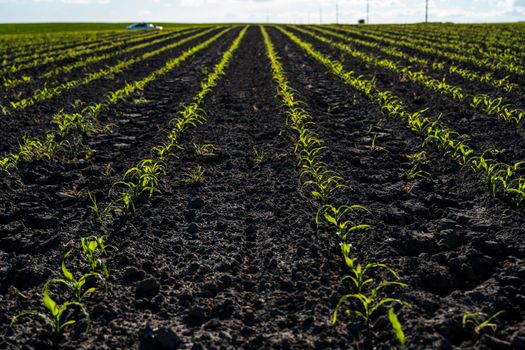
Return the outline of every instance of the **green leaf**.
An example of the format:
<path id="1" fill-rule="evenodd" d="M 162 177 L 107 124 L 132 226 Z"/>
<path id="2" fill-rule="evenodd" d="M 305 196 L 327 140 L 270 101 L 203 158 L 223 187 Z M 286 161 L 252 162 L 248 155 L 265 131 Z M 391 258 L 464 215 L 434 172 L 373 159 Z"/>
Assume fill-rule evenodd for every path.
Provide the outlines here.
<path id="1" fill-rule="evenodd" d="M 50 312 L 53 316 L 56 316 L 59 311 L 56 303 L 49 295 L 48 290 L 48 286 L 46 285 L 43 290 L 43 301 L 44 305 Z"/>
<path id="2" fill-rule="evenodd" d="M 324 215 L 325 218 L 328 222 L 333 224 L 337 226 L 337 222 L 336 218 L 325 212 Z"/>
<path id="3" fill-rule="evenodd" d="M 83 293 L 82 295 L 82 299 L 86 297 L 86 296 L 95 292 L 97 290 L 95 289 L 97 288 L 93 287 L 91 288 L 90 288 Z"/>
<path id="4" fill-rule="evenodd" d="M 396 337 L 400 343 L 402 349 L 405 349 L 405 336 L 403 331 L 402 326 L 396 314 L 395 313 L 393 308 L 390 308 L 388 314 L 389 319 L 393 329 L 394 329 Z"/>
<path id="5" fill-rule="evenodd" d="M 75 281 L 73 274 L 68 270 L 65 264 L 65 261 L 62 261 L 61 268 L 64 276 L 68 281 L 73 282 Z"/>

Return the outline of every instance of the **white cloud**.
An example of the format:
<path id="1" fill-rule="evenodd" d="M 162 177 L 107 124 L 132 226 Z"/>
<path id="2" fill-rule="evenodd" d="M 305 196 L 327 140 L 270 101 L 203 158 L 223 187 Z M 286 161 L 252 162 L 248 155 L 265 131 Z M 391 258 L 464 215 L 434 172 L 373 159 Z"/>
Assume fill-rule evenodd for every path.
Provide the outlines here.
<path id="1" fill-rule="evenodd" d="M 82 5 L 101 4 L 105 5 L 110 3 L 110 0 L 60 0 L 65 4 Z M 35 1 L 43 1 L 41 0 L 32 0 Z"/>

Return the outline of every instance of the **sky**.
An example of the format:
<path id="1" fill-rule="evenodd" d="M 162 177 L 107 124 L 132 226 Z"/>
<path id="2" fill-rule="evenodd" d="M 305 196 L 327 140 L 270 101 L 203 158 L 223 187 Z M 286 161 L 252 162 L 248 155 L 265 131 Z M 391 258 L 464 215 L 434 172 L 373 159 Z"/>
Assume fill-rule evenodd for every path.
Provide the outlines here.
<path id="1" fill-rule="evenodd" d="M 138 21 L 163 22 L 207 23 L 212 22 L 257 22 L 290 23 L 336 23 L 336 4 L 338 9 L 338 23 L 357 23 L 357 19 L 366 18 L 366 0 L 0 0 L 0 23 L 41 22 L 134 22 Z M 429 0 L 429 21 L 470 22 L 500 22 L 525 21 L 525 0 Z M 424 21 L 425 11 L 425 0 L 370 0 L 370 23 L 411 23 Z"/>

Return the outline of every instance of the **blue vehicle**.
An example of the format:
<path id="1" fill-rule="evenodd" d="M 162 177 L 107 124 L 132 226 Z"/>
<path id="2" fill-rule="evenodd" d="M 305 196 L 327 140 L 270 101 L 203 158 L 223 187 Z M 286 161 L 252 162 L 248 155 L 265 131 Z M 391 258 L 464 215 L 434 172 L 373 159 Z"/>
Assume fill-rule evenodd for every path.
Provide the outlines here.
<path id="1" fill-rule="evenodd" d="M 126 30 L 161 30 L 164 28 L 161 26 L 156 26 L 150 23 L 136 23 L 126 27 Z"/>

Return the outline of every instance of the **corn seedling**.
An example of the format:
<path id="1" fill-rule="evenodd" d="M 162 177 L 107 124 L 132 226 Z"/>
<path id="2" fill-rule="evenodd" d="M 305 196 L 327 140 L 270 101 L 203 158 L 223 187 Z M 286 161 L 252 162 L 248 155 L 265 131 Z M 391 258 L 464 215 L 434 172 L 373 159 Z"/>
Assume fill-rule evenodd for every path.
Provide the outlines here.
<path id="1" fill-rule="evenodd" d="M 159 177 L 166 174 L 166 169 L 164 163 L 160 162 L 156 162 L 151 159 L 145 159 L 140 161 L 138 165 L 126 171 L 124 178 L 129 178 L 135 181 L 136 186 L 132 187 L 135 191 L 144 192 L 148 192 L 150 199 L 154 191 L 155 192 L 161 192 L 159 188 Z M 137 195 L 140 193 L 136 193 Z"/>
<path id="2" fill-rule="evenodd" d="M 371 151 L 374 152 L 383 152 L 387 150 L 383 147 L 377 145 L 377 135 L 376 133 L 373 137 L 371 147 Z"/>
<path id="3" fill-rule="evenodd" d="M 401 282 L 397 273 L 385 264 L 375 263 L 370 263 L 363 266 L 351 253 L 351 245 L 343 241 L 341 247 L 342 253 L 346 264 L 350 271 L 348 275 L 344 276 L 343 280 L 351 280 L 355 292 L 344 295 L 340 298 L 336 306 L 333 314 L 332 323 L 336 324 L 339 311 L 346 306 L 344 313 L 348 316 L 355 316 L 361 319 L 369 326 L 375 313 L 382 308 L 390 305 L 397 304 L 408 306 L 409 304 L 400 299 L 389 297 L 384 292 L 384 288 L 396 286 L 401 287 L 406 287 L 407 285 Z M 378 269 L 384 271 L 390 276 L 391 280 L 378 279 L 370 276 L 370 272 Z M 394 322 L 392 325 L 397 337 L 398 336 L 401 325 Z"/>
<path id="4" fill-rule="evenodd" d="M 425 150 L 409 155 L 406 156 L 410 163 L 411 167 L 405 174 L 408 180 L 419 178 L 423 178 L 432 175 L 426 171 L 420 170 L 421 166 L 431 163 L 427 159 Z"/>
<path id="5" fill-rule="evenodd" d="M 106 223 L 107 219 L 110 215 L 114 205 L 110 204 L 108 205 L 102 209 L 98 204 L 98 202 L 96 196 L 89 191 L 88 190 L 87 194 L 91 204 L 89 207 L 93 212 L 98 223 L 104 228 L 106 227 Z"/>
<path id="6" fill-rule="evenodd" d="M 330 204 L 324 204 L 317 212 L 315 220 L 317 225 L 319 226 L 321 217 L 328 223 L 336 227 L 336 233 L 342 242 L 346 242 L 347 236 L 348 234 L 364 230 L 371 226 L 364 224 L 355 224 L 349 217 L 358 211 L 370 212 L 368 209 L 360 205 L 345 205 L 340 207 L 336 207 Z"/>
<path id="7" fill-rule="evenodd" d="M 77 324 L 78 320 L 71 318 L 75 310 L 75 309 L 80 312 L 84 319 L 86 324 L 84 330 L 85 334 L 89 332 L 91 324 L 90 316 L 84 304 L 76 301 L 68 301 L 60 305 L 49 296 L 49 285 L 47 282 L 42 289 L 42 300 L 45 310 L 44 312 L 36 310 L 26 310 L 14 316 L 10 322 L 9 329 L 22 317 L 29 316 L 35 316 L 40 318 L 45 322 L 52 326 L 53 331 L 56 333 L 63 333 L 66 327 L 68 327 Z"/>
<path id="8" fill-rule="evenodd" d="M 26 161 L 31 161 L 37 159 L 42 159 L 44 158 L 50 160 L 53 155 L 61 146 L 61 142 L 56 142 L 54 139 L 54 135 L 50 135 L 48 134 L 45 140 L 43 141 L 36 138 L 30 138 L 24 135 L 23 138 L 22 143 L 19 144 L 19 151 L 18 153 L 19 157 Z"/>
<path id="9" fill-rule="evenodd" d="M 505 311 L 500 311 L 490 316 L 484 313 L 465 313 L 462 317 L 462 326 L 465 330 L 470 323 L 474 326 L 474 332 L 479 335 L 484 329 L 488 328 L 495 332 L 498 326 L 495 321 L 499 315 L 501 315 Z"/>
<path id="10" fill-rule="evenodd" d="M 83 275 L 80 278 L 76 279 L 73 273 L 68 270 L 65 263 L 65 259 L 71 254 L 71 251 L 65 255 L 61 265 L 61 270 L 64 278 L 55 278 L 51 280 L 47 283 L 49 287 L 54 284 L 63 284 L 66 288 L 72 292 L 75 299 L 79 303 L 83 301 L 83 299 L 96 292 L 97 288 L 95 287 L 90 287 L 89 284 L 90 280 L 97 280 L 103 284 L 107 288 L 106 282 L 100 273 L 96 272 L 90 272 Z"/>
<path id="11" fill-rule="evenodd" d="M 19 155 L 11 153 L 6 157 L 0 160 L 0 172 L 4 172 L 8 174 L 9 176 L 10 172 L 9 170 L 17 167 L 19 159 Z"/>
<path id="12" fill-rule="evenodd" d="M 90 236 L 81 238 L 81 245 L 83 250 L 84 256 L 89 264 L 92 272 L 96 272 L 101 270 L 105 276 L 109 275 L 107 267 L 104 258 L 107 254 L 109 250 L 114 251 L 118 251 L 118 248 L 115 246 L 104 242 L 106 238 L 105 236 Z"/>

